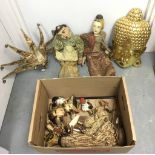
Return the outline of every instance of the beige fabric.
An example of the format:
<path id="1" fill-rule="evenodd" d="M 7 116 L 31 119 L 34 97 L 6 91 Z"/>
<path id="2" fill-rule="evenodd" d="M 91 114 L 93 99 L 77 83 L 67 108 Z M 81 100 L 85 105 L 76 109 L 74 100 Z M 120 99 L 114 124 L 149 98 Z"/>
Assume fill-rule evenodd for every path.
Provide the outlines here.
<path id="1" fill-rule="evenodd" d="M 79 75 L 78 67 L 77 66 L 77 62 L 62 61 L 60 61 L 61 67 L 60 74 L 59 72 L 59 77 L 78 77 Z"/>
<path id="2" fill-rule="evenodd" d="M 76 50 L 75 51 L 74 47 L 67 45 L 69 46 L 65 46 L 62 52 L 56 51 L 56 59 L 60 61 L 77 61 L 78 59 L 78 54 Z"/>

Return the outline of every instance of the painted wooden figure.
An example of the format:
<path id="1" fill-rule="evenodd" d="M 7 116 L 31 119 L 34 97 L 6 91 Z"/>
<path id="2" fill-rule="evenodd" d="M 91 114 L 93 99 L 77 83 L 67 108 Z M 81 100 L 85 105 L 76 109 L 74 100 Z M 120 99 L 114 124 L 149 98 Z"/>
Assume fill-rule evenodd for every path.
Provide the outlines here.
<path id="1" fill-rule="evenodd" d="M 102 15 L 97 15 L 92 25 L 93 32 L 82 34 L 81 37 L 83 39 L 84 43 L 84 59 L 86 59 L 89 72 L 91 76 L 114 76 L 115 74 L 115 70 L 108 56 L 111 51 L 105 43 L 105 39 L 106 33 L 103 31 L 102 31 L 104 27 L 104 20 Z"/>
<path id="2" fill-rule="evenodd" d="M 82 63 L 82 59 L 84 47 L 84 44 L 82 40 L 79 36 L 73 34 L 68 26 L 63 24 L 64 25 L 61 25 L 57 26 L 54 32 L 54 38 L 52 42 L 52 47 L 54 50 L 55 54 L 55 58 L 60 62 L 61 68 L 60 72 L 59 73 L 59 77 L 75 77 L 79 76 L 79 73 L 77 65 Z"/>

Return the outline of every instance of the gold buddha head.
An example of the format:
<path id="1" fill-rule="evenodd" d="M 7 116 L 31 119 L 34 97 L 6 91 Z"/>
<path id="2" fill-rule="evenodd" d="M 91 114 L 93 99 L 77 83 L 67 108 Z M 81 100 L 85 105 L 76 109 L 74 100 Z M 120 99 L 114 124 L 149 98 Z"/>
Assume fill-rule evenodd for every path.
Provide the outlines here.
<path id="1" fill-rule="evenodd" d="M 128 13 L 127 16 L 127 17 L 130 21 L 134 21 L 137 22 L 143 20 L 143 14 L 141 10 L 142 9 L 136 8 L 131 9 Z"/>

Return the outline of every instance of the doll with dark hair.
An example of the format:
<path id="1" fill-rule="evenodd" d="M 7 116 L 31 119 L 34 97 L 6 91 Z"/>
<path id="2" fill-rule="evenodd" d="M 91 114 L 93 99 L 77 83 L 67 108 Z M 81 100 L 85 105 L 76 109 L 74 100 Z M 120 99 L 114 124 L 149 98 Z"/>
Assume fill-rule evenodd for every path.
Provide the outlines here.
<path id="1" fill-rule="evenodd" d="M 104 27 L 104 20 L 102 15 L 97 15 L 94 21 L 93 20 L 92 28 L 93 32 L 82 34 L 81 37 L 83 39 L 84 43 L 84 60 L 86 59 L 89 72 L 90 75 L 93 76 L 114 76 L 115 74 L 115 70 L 108 56 L 110 53 L 111 52 L 107 45 L 105 43 L 105 39 L 106 33 L 103 31 L 102 31 Z"/>
<path id="2" fill-rule="evenodd" d="M 52 47 L 54 50 L 56 59 L 60 62 L 61 68 L 59 75 L 59 77 L 75 77 L 79 76 L 79 73 L 77 65 L 82 63 L 82 59 L 84 47 L 84 44 L 82 40 L 79 36 L 73 34 L 70 29 L 67 25 L 63 24 L 56 27 L 55 31 L 53 31 L 54 38 L 52 42 Z"/>

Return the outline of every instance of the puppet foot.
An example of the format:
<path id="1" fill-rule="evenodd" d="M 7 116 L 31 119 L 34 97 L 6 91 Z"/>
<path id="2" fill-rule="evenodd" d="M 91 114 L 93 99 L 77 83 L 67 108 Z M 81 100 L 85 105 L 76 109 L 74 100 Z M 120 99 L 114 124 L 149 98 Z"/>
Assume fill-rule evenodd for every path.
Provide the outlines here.
<path id="1" fill-rule="evenodd" d="M 7 44 L 5 44 L 5 48 L 6 48 L 10 45 Z"/>
<path id="2" fill-rule="evenodd" d="M 3 84 L 7 83 L 6 82 L 6 80 L 2 79 Z"/>
<path id="3" fill-rule="evenodd" d="M 0 67 L 1 72 L 4 68 L 3 66 L 0 66 Z"/>

